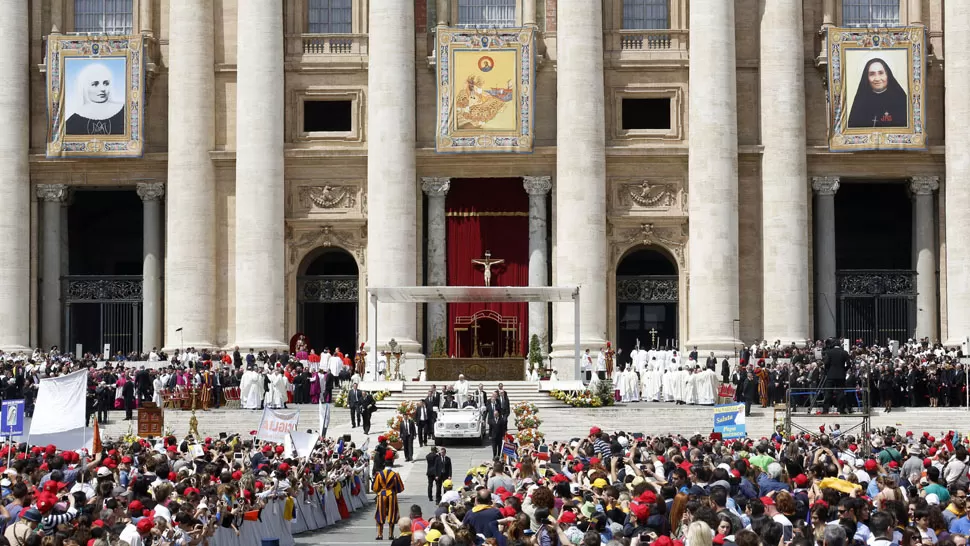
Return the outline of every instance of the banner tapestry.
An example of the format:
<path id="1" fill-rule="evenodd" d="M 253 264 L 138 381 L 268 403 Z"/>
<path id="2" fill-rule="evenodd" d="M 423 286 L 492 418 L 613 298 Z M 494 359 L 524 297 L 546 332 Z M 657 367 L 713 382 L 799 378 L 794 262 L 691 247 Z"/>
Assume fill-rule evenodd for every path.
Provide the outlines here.
<path id="1" fill-rule="evenodd" d="M 925 28 L 921 26 L 900 28 L 829 28 L 827 36 L 829 64 L 828 77 L 828 91 L 830 116 L 829 151 L 842 152 L 873 150 L 925 150 L 927 146 L 924 114 L 925 86 Z"/>
<path id="2" fill-rule="evenodd" d="M 534 85 L 535 73 L 533 28 L 515 29 L 439 29 L 437 36 L 437 66 L 438 126 L 436 132 L 436 151 L 441 152 L 500 152 L 529 153 L 533 150 Z"/>
<path id="3" fill-rule="evenodd" d="M 50 35 L 48 39 L 46 67 L 48 127 L 47 158 L 82 157 L 141 157 L 144 149 L 144 39 L 140 36 L 88 36 Z"/>

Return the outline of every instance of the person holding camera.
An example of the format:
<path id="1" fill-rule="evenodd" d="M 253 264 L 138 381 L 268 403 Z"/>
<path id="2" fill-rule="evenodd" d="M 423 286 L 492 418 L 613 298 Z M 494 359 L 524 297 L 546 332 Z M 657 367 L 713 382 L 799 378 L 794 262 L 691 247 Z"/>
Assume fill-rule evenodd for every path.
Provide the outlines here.
<path id="1" fill-rule="evenodd" d="M 826 343 L 823 359 L 823 367 L 825 371 L 825 378 L 824 387 L 826 396 L 822 409 L 822 414 L 829 414 L 829 409 L 833 404 L 837 406 L 837 411 L 841 414 L 849 413 L 845 401 L 844 391 L 846 382 L 846 372 L 850 359 L 848 353 L 840 346 L 836 342 L 835 338 L 830 338 Z"/>

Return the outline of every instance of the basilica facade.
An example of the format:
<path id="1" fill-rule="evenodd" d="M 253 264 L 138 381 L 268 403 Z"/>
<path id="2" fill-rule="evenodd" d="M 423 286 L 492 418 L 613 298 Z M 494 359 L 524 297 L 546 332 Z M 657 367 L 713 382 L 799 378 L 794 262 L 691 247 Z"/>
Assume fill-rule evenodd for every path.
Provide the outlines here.
<path id="1" fill-rule="evenodd" d="M 424 354 L 522 355 L 533 335 L 569 375 L 576 330 L 583 348 L 660 346 L 730 353 L 758 338 L 791 344 L 835 335 L 872 344 L 921 336 L 961 345 L 970 335 L 970 116 L 970 94 L 943 90 L 970 88 L 970 8 L 951 0 L 25 0 L 0 3 L 0 114 L 0 349 L 58 346 L 95 352 L 190 347 L 282 348 L 301 332 L 314 348 L 385 348 L 393 338 L 416 370 Z M 380 303 L 378 340 L 370 340 L 368 287 L 483 285 L 487 268 L 493 286 L 579 286 L 582 298 L 578 315 L 569 304 Z M 107 127 L 89 103 L 109 102 L 107 92 L 85 89 L 84 70 L 62 91 L 87 118 L 59 130 L 59 79 L 73 80 L 70 58 L 59 66 L 51 57 L 93 37 L 127 36 L 127 89 Z M 840 104 L 831 82 L 841 69 L 849 80 L 903 82 L 903 114 L 877 111 L 870 128 L 897 127 L 878 147 L 835 149 Z M 905 53 L 888 53 L 858 69 L 832 56 L 833 29 L 857 29 L 870 51 L 906 32 L 923 40 Z M 479 48 L 469 73 L 447 53 L 449 42 L 467 38 Z M 504 124 L 516 132 L 516 148 L 473 148 L 510 139 L 465 136 Z M 114 133 L 123 117 L 131 155 L 112 156 L 98 138 Z M 513 55 L 523 72 L 502 72 L 506 52 L 490 43 L 525 43 Z M 447 63 L 458 82 L 451 109 Z M 918 135 L 900 146 L 897 132 Z"/>

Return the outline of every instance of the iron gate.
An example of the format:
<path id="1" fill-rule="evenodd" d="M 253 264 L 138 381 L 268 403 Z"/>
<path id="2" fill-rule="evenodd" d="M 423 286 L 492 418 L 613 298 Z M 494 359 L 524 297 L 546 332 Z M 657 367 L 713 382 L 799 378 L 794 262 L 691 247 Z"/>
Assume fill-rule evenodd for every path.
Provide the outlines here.
<path id="1" fill-rule="evenodd" d="M 616 276 L 616 334 L 617 346 L 627 349 L 635 346 L 637 338 L 643 347 L 662 346 L 677 347 L 679 336 L 678 306 L 679 298 L 679 277 L 675 275 L 642 275 L 638 276 Z"/>
<path id="2" fill-rule="evenodd" d="M 839 270 L 837 274 L 838 313 L 837 324 L 839 335 L 854 342 L 860 340 L 867 345 L 875 344 L 888 345 L 888 340 L 904 340 L 914 336 L 916 308 L 916 272 L 908 270 Z"/>
<path id="3" fill-rule="evenodd" d="M 112 354 L 120 351 L 125 354 L 135 351 L 141 351 L 142 337 L 142 276 L 138 275 L 123 276 L 62 276 L 62 299 L 64 303 L 64 320 L 67 344 L 65 349 L 72 352 L 76 343 L 82 343 L 84 351 L 100 353 L 105 344 L 109 344 Z"/>

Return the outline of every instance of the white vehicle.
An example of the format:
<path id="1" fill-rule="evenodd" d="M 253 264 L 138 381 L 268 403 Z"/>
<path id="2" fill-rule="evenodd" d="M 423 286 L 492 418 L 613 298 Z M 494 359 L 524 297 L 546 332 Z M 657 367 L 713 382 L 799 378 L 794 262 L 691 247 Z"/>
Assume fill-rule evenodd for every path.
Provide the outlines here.
<path id="1" fill-rule="evenodd" d="M 477 439 L 479 445 L 484 445 L 487 433 L 487 424 L 484 416 L 482 395 L 478 395 L 475 399 L 477 399 L 477 405 L 461 409 L 453 408 L 439 408 L 434 426 L 435 444 L 440 445 L 444 440 L 453 439 Z M 476 395 L 469 392 L 469 399 Z"/>

